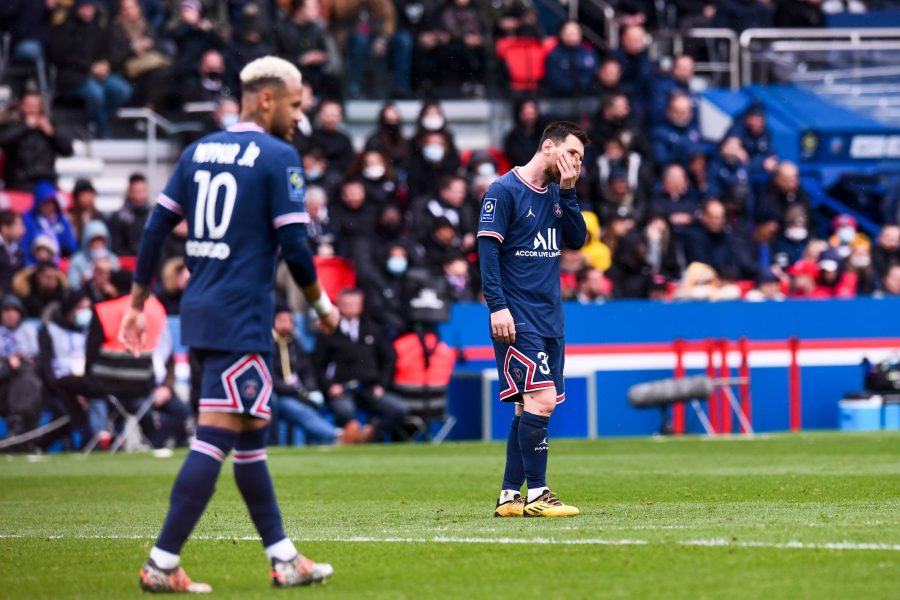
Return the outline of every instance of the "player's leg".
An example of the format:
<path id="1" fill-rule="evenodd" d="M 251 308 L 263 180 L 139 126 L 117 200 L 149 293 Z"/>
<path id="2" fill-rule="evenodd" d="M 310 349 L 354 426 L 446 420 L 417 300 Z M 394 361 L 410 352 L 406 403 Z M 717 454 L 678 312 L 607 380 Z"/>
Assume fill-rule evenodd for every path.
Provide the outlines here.
<path id="1" fill-rule="evenodd" d="M 266 444 L 271 413 L 269 402 L 272 390 L 268 355 L 254 354 L 246 357 L 234 368 L 228 370 L 223 377 L 228 388 L 238 391 L 238 400 L 243 410 L 243 427 L 237 439 L 233 461 L 235 481 L 261 539 L 272 568 L 270 573 L 273 585 L 280 587 L 303 585 L 322 581 L 333 574 L 333 568 L 325 563 L 318 564 L 299 554 L 291 541 L 284 532 L 282 517 L 267 464 Z"/>
<path id="2" fill-rule="evenodd" d="M 550 446 L 548 432 L 550 418 L 556 407 L 565 397 L 563 374 L 564 360 L 562 340 L 546 339 L 543 348 L 536 356 L 538 360 L 537 372 L 544 377 L 536 376 L 531 391 L 527 391 L 523 394 L 524 408 L 520 423 L 520 442 L 528 487 L 524 516 L 529 517 L 546 517 L 573 516 L 580 513 L 577 508 L 563 504 L 550 489 L 546 481 L 547 466 Z M 551 387 L 544 386 L 547 381 L 552 383 Z"/>
<path id="3" fill-rule="evenodd" d="M 521 488 L 525 481 L 525 473 L 522 455 L 519 445 L 519 424 L 523 409 L 522 405 L 517 403 L 511 425 L 506 448 L 506 460 L 501 491 L 494 513 L 494 517 L 517 517 L 523 515 L 524 503 L 521 494 Z"/>

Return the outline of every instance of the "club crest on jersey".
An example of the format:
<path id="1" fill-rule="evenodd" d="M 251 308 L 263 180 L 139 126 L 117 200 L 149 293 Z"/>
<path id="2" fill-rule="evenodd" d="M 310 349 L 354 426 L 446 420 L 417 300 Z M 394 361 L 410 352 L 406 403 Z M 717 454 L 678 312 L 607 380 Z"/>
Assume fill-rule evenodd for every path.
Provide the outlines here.
<path id="1" fill-rule="evenodd" d="M 290 200 L 294 202 L 301 202 L 304 200 L 305 190 L 305 181 L 300 167 L 287 167 L 287 175 L 288 195 Z"/>
<path id="2" fill-rule="evenodd" d="M 523 381 L 524 377 L 524 373 L 523 372 L 520 368 L 517 367 L 512 369 L 511 374 L 515 381 L 519 382 Z"/>
<path id="3" fill-rule="evenodd" d="M 554 215 L 558 218 L 562 218 L 562 210 L 559 204 L 557 203 L 553 205 L 553 211 Z"/>
<path id="4" fill-rule="evenodd" d="M 496 210 L 497 199 L 493 198 L 485 198 L 482 207 L 480 222 L 485 223 L 489 223 L 494 222 L 494 217 Z"/>
<path id="5" fill-rule="evenodd" d="M 248 399 L 254 399 L 258 394 L 260 390 L 259 382 L 252 380 L 245 381 L 241 386 L 241 394 L 243 398 Z"/>

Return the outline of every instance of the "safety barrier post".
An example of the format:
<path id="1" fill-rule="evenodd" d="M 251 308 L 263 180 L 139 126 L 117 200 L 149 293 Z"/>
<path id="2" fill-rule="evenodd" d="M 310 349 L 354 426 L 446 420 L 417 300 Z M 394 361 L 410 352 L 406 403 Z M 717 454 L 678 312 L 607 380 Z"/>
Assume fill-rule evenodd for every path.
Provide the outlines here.
<path id="1" fill-rule="evenodd" d="M 683 339 L 679 338 L 673 341 L 673 349 L 676 361 L 674 375 L 674 379 L 681 379 L 685 377 L 684 359 L 685 343 Z M 685 431 L 685 407 L 683 403 L 675 403 L 672 408 L 672 430 L 675 435 L 682 435 Z"/>
<path id="2" fill-rule="evenodd" d="M 751 407 L 750 384 L 749 353 L 749 343 L 747 337 L 741 337 L 738 343 L 741 360 L 739 376 L 742 381 L 739 388 L 741 410 L 748 421 L 752 424 Z M 743 435 L 748 433 L 746 427 L 741 423 L 740 431 Z"/>
<path id="3" fill-rule="evenodd" d="M 713 433 L 720 433 L 720 421 L 717 403 L 718 391 L 714 390 L 710 395 L 707 402 L 708 406 L 709 421 L 711 422 Z M 715 342 L 711 339 L 706 339 L 707 369 L 707 376 L 713 379 L 717 378 L 714 364 Z"/>
<path id="4" fill-rule="evenodd" d="M 732 409 L 730 403 L 726 402 L 724 389 L 718 392 L 719 414 L 721 422 L 720 433 L 733 434 Z M 719 350 L 721 358 L 720 373 L 719 375 L 722 380 L 729 380 L 731 377 L 730 368 L 727 361 L 729 348 L 729 341 L 723 338 L 719 342 Z"/>
<path id="5" fill-rule="evenodd" d="M 790 354 L 789 379 L 789 404 L 790 426 L 791 431 L 797 432 L 801 430 L 801 384 L 800 379 L 801 375 L 798 358 L 798 352 L 800 343 L 798 338 L 796 336 L 789 338 L 788 343 Z"/>

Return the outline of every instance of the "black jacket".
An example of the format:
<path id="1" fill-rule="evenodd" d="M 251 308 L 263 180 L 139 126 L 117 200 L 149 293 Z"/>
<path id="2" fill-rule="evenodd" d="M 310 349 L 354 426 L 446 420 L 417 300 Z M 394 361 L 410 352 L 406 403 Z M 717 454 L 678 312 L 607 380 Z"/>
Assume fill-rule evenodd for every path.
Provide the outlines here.
<path id="1" fill-rule="evenodd" d="M 315 128 L 310 139 L 310 145 L 311 147 L 320 149 L 328 160 L 328 169 L 333 171 L 344 172 L 353 160 L 355 155 L 352 143 L 349 137 L 341 131 L 327 131 L 319 128 Z"/>
<path id="2" fill-rule="evenodd" d="M 126 200 L 124 206 L 111 217 L 109 223 L 112 251 L 119 255 L 130 256 L 136 256 L 142 232 L 150 214 L 149 207 L 134 207 Z"/>
<path id="3" fill-rule="evenodd" d="M 353 342 L 340 328 L 330 335 L 323 335 L 318 338 L 315 354 L 315 363 L 319 379 L 324 389 L 335 383 L 346 385 L 356 381 L 363 388 L 378 385 L 387 386 L 392 382 L 396 361 L 396 355 L 392 346 L 383 335 L 381 329 L 372 323 L 361 320 L 357 341 Z"/>
<path id="4" fill-rule="evenodd" d="M 73 148 L 71 140 L 54 127 L 53 136 L 48 136 L 40 128 L 30 128 L 23 122 L 9 124 L 0 131 L 0 146 L 6 156 L 5 178 L 6 188 L 31 191 L 39 180 L 47 180 L 56 182 L 55 160 L 57 156 L 72 156 Z"/>
<path id="5" fill-rule="evenodd" d="M 52 32 L 49 50 L 50 59 L 57 67 L 57 89 L 60 94 L 70 93 L 72 89 L 86 82 L 91 75 L 91 68 L 94 63 L 107 57 L 107 34 L 96 18 L 88 24 L 78 19 L 73 10 L 72 15 Z"/>
<path id="6" fill-rule="evenodd" d="M 12 290 L 12 279 L 14 274 L 23 268 L 24 264 L 24 254 L 22 248 L 18 246 L 11 252 L 6 244 L 0 242 L 0 292 L 4 296 Z"/>

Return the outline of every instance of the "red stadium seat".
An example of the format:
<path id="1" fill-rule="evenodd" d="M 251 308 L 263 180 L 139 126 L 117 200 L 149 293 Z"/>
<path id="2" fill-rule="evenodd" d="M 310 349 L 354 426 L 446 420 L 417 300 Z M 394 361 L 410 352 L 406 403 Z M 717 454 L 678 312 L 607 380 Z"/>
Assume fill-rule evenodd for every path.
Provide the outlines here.
<path id="1" fill-rule="evenodd" d="M 11 210 L 19 214 L 23 214 L 31 210 L 34 199 L 32 194 L 27 192 L 14 190 L 5 190 L 0 193 L 0 208 L 7 210 Z"/>
<path id="2" fill-rule="evenodd" d="M 136 267 L 136 256 L 119 256 L 120 269 L 124 270 L 134 272 Z"/>
<path id="3" fill-rule="evenodd" d="M 334 301 L 342 290 L 355 287 L 356 285 L 356 274 L 352 264 L 347 260 L 341 257 L 337 257 L 325 258 L 316 256 L 314 260 L 319 281 L 322 287 L 327 293 L 330 299 Z"/>

